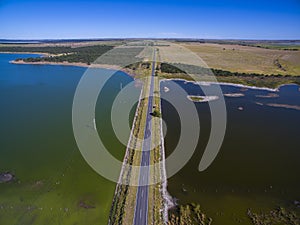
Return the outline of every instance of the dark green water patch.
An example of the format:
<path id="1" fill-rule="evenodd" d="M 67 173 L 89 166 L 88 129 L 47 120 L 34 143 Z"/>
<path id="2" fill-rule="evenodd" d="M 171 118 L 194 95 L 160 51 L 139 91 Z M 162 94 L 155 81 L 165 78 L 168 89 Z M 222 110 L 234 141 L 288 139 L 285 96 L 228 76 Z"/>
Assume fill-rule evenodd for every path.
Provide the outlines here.
<path id="1" fill-rule="evenodd" d="M 217 157 L 208 169 L 202 172 L 197 169 L 209 137 L 211 120 L 209 107 L 207 103 L 195 103 L 200 118 L 201 132 L 198 145 L 192 158 L 181 171 L 168 180 L 168 189 L 171 195 L 177 198 L 179 204 L 199 203 L 203 212 L 214 220 L 212 224 L 218 225 L 251 224 L 251 221 L 247 215 L 247 209 L 251 208 L 256 212 L 264 211 L 268 212 L 279 206 L 288 207 L 293 206 L 294 201 L 299 199 L 300 181 L 299 172 L 300 144 L 299 139 L 300 111 L 281 107 L 271 107 L 266 104 L 271 103 L 293 105 L 300 105 L 300 98 L 299 85 L 289 85 L 281 87 L 278 93 L 279 97 L 275 98 L 258 98 L 257 95 L 266 95 L 270 92 L 266 90 L 246 89 L 227 85 L 222 87 L 223 93 L 244 93 L 246 96 L 234 98 L 225 97 L 227 112 L 227 128 L 223 144 Z M 174 108 L 162 101 L 162 113 L 168 127 L 167 134 L 165 140 L 167 156 L 173 151 L 180 135 L 179 117 L 174 112 Z M 176 83 L 186 90 L 189 95 L 204 95 L 199 86 L 178 81 Z M 178 94 L 176 86 L 171 83 L 162 82 L 162 96 Z M 171 90 L 167 93 L 163 92 L 165 85 Z M 299 212 L 299 208 L 293 207 L 293 209 Z"/>

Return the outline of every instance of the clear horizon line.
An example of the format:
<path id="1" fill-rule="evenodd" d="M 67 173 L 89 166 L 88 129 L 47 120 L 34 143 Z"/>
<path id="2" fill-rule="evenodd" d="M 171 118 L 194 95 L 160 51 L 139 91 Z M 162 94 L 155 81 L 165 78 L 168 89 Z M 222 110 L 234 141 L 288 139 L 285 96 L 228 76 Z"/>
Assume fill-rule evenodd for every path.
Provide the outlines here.
<path id="1" fill-rule="evenodd" d="M 132 39 L 139 40 L 153 40 L 151 39 L 158 40 L 163 40 L 167 39 L 172 40 L 234 40 L 255 41 L 300 41 L 300 38 L 278 38 L 280 39 L 274 38 L 205 38 L 185 37 L 121 37 L 105 37 L 99 38 L 101 37 L 97 38 L 0 38 L 0 41 L 50 41 L 61 40 L 59 41 L 68 40 L 119 40 L 128 40 Z"/>

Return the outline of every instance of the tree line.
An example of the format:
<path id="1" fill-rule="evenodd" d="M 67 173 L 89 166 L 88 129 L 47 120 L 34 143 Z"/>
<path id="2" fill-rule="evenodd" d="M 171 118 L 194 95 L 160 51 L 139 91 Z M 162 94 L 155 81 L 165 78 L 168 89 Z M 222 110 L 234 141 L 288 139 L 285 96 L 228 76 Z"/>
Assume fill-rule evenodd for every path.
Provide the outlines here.
<path id="1" fill-rule="evenodd" d="M 26 62 L 70 62 L 70 63 L 74 62 L 78 62 L 85 63 L 89 64 L 93 62 L 100 56 L 113 48 L 113 46 L 101 45 L 96 45 L 94 46 L 86 46 L 73 48 L 68 46 L 42 47 L 25 47 L 17 46 L 9 47 L 3 46 L 5 47 L 0 47 L 0 51 L 7 52 L 39 52 L 53 54 L 52 56 L 31 57 L 27 58 L 19 58 L 15 60 L 23 60 Z"/>

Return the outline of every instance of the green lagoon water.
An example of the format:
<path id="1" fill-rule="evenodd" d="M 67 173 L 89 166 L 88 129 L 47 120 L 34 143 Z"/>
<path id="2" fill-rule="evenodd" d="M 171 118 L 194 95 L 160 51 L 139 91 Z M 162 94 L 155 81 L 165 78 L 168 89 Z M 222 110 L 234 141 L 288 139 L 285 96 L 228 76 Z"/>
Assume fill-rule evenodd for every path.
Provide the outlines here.
<path id="1" fill-rule="evenodd" d="M 81 67 L 41 65 L 15 65 L 8 62 L 13 59 L 28 56 L 23 54 L 0 54 L 0 103 L 1 107 L 0 116 L 0 172 L 11 171 L 16 175 L 16 181 L 12 183 L 0 183 L 0 225 L 56 224 L 83 224 L 87 225 L 100 224 L 107 224 L 109 212 L 115 188 L 115 183 L 106 180 L 91 169 L 83 159 L 78 149 L 73 135 L 72 124 L 72 103 L 76 87 L 82 75 L 86 69 Z M 102 136 L 104 142 L 113 155 L 121 160 L 124 154 L 125 148 L 114 136 L 110 123 L 110 113 L 109 109 L 116 95 L 120 89 L 120 83 L 124 86 L 133 79 L 122 72 L 118 72 L 108 82 L 98 100 L 96 111 L 96 123 L 101 124 Z M 107 70 L 97 69 L 100 75 L 106 76 Z M 94 208 L 87 209 L 80 207 L 81 202 Z"/>
<path id="2" fill-rule="evenodd" d="M 75 89 L 86 68 L 67 66 L 31 65 L 12 65 L 9 61 L 27 55 L 13 54 L 0 54 L 0 136 L 0 172 L 11 171 L 16 175 L 16 182 L 0 184 L 0 225 L 56 224 L 71 225 L 86 225 L 107 224 L 110 207 L 115 188 L 115 183 L 108 181 L 92 170 L 82 157 L 77 147 L 72 130 L 72 103 Z M 193 202 L 199 203 L 203 211 L 214 220 L 213 225 L 233 225 L 237 224 L 250 225 L 250 221 L 246 215 L 247 209 L 266 212 L 278 206 L 282 206 L 299 211 L 292 202 L 300 199 L 300 178 L 299 174 L 300 144 L 300 110 L 257 105 L 256 101 L 265 104 L 270 103 L 300 105 L 300 96 L 299 87 L 295 85 L 281 87 L 278 98 L 260 98 L 255 95 L 267 95 L 269 91 L 251 90 L 244 91 L 245 96 L 238 98 L 226 98 L 228 123 L 225 139 L 219 154 L 211 166 L 205 171 L 200 173 L 197 168 L 209 136 L 210 126 L 210 113 L 207 103 L 196 103 L 201 123 L 200 141 L 193 157 L 180 172 L 168 180 L 168 191 L 183 204 Z M 112 130 L 110 120 L 110 109 L 116 95 L 120 89 L 120 83 L 123 87 L 133 79 L 122 72 L 118 72 L 110 80 L 101 93 L 96 110 L 97 127 L 101 134 L 101 139 L 114 156 L 121 160 L 126 147 L 118 141 Z M 171 153 L 177 143 L 180 132 L 179 119 L 172 106 L 163 100 L 162 104 L 163 116 L 168 126 L 167 134 L 165 140 L 167 155 Z M 201 90 L 195 85 L 177 81 L 190 95 L 201 94 Z M 176 94 L 176 88 L 167 82 L 162 82 L 162 96 Z M 239 87 L 221 86 L 225 93 L 242 92 Z M 105 77 L 107 70 L 98 69 L 99 73 Z M 79 203 L 83 203 L 93 208 L 85 209 Z M 170 92 L 164 93 L 164 86 L 170 87 Z M 188 101 L 186 96 L 178 96 L 184 101 Z M 241 105 L 245 110 L 237 110 Z M 132 122 L 134 108 L 130 116 Z M 141 88 L 137 87 L 137 96 Z"/>
<path id="3" fill-rule="evenodd" d="M 200 129 L 199 143 L 192 158 L 179 173 L 168 180 L 168 189 L 171 195 L 177 198 L 179 204 L 199 203 L 204 213 L 213 219 L 213 225 L 235 225 L 239 224 L 250 225 L 251 221 L 247 216 L 247 208 L 259 213 L 267 213 L 280 206 L 296 212 L 300 217 L 300 208 L 295 205 L 294 201 L 300 201 L 300 110 L 269 106 L 265 104 L 274 103 L 284 105 L 295 105 L 300 106 L 300 90 L 298 85 L 287 85 L 280 88 L 277 98 L 261 98 L 273 92 L 253 89 L 244 90 L 239 87 L 225 85 L 221 86 L 223 93 L 243 93 L 244 97 L 225 97 L 227 112 L 227 128 L 223 144 L 217 157 L 208 169 L 202 172 L 197 169 L 209 137 L 211 119 L 208 103 L 195 103 L 200 119 Z M 180 121 L 175 109 L 168 102 L 162 101 L 162 113 L 168 127 L 165 142 L 167 156 L 171 153 L 177 144 L 180 134 Z M 178 96 L 177 86 L 166 80 L 161 87 L 161 95 L 163 99 L 170 95 L 176 95 L 179 101 L 190 101 L 184 96 Z M 181 81 L 175 82 L 191 95 L 204 95 L 199 86 Z M 167 87 L 171 90 L 165 93 L 163 87 Z M 241 106 L 244 110 L 238 110 Z"/>

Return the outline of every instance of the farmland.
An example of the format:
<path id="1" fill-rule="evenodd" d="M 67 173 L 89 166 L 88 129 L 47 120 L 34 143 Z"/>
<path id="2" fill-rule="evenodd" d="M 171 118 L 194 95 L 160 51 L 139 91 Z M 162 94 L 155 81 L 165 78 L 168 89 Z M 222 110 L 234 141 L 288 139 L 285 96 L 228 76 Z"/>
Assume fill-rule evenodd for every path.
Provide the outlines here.
<path id="1" fill-rule="evenodd" d="M 300 75 L 300 51 L 270 49 L 232 44 L 222 44 L 200 43 L 189 43 L 182 43 L 179 45 L 198 55 L 210 68 L 225 70 L 232 72 L 250 73 L 269 74 L 296 75 Z"/>

